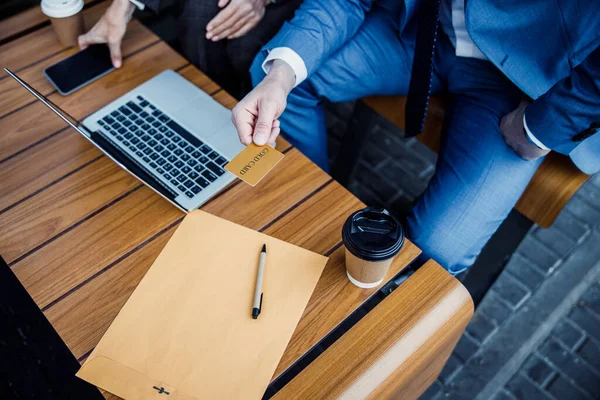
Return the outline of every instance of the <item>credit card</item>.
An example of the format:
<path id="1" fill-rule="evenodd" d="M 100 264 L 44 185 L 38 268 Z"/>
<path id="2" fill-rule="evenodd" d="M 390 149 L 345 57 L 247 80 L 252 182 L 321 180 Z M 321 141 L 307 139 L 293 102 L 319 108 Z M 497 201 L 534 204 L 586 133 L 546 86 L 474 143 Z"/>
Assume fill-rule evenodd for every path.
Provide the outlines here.
<path id="1" fill-rule="evenodd" d="M 267 145 L 263 146 L 258 146 L 254 144 L 250 144 L 228 163 L 224 168 L 238 177 L 253 187 L 284 158 L 284 154 L 272 147 Z"/>

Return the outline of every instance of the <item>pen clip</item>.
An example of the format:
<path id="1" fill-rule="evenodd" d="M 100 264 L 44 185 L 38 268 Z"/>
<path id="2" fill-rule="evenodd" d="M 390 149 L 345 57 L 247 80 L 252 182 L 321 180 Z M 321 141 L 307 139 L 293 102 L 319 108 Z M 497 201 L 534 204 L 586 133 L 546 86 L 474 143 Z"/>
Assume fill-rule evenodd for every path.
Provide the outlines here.
<path id="1" fill-rule="evenodd" d="M 264 293 L 261 293 L 261 296 L 259 305 L 258 314 L 260 314 L 262 310 L 262 306 L 263 296 Z"/>

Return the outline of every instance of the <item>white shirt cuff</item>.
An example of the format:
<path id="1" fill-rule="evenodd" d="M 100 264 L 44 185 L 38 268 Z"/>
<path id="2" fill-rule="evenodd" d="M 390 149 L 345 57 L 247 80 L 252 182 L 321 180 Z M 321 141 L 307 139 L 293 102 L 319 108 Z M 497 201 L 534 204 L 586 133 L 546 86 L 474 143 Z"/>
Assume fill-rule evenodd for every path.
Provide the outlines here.
<path id="1" fill-rule="evenodd" d="M 140 1 L 136 0 L 128 0 L 133 4 L 140 10 L 144 10 L 145 8 L 145 4 Z"/>
<path id="2" fill-rule="evenodd" d="M 298 85 L 307 78 L 307 71 L 305 63 L 299 55 L 293 50 L 287 47 L 278 47 L 271 50 L 262 65 L 263 71 L 268 74 L 272 66 L 273 61 L 277 59 L 284 61 L 291 67 L 295 74 L 295 83 L 294 87 Z"/>
<path id="3" fill-rule="evenodd" d="M 525 130 L 526 133 L 530 141 L 543 150 L 551 150 L 546 146 L 541 142 L 541 141 L 537 139 L 529 129 L 527 125 L 525 115 L 523 117 L 523 122 Z"/>

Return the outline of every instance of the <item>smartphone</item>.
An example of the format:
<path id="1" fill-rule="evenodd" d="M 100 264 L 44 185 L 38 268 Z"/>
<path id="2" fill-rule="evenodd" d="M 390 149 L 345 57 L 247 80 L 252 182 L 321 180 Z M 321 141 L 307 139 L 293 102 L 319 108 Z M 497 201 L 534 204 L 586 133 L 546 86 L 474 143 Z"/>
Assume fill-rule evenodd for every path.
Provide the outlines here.
<path id="1" fill-rule="evenodd" d="M 44 74 L 50 82 L 58 91 L 61 95 L 65 96 L 88 84 L 114 70 L 112 63 L 108 46 L 104 44 L 99 44 L 90 46 L 84 50 L 45 69 Z"/>

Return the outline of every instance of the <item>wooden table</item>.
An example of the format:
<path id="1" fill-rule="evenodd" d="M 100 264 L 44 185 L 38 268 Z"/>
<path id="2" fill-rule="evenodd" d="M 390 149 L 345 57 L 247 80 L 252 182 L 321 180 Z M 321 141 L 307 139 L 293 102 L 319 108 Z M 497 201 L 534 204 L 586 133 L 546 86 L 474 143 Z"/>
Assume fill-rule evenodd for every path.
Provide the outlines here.
<path id="1" fill-rule="evenodd" d="M 115 165 L 4 74 L 0 82 L 0 252 L 77 359 L 83 363 L 185 215 Z M 437 376 L 472 315 L 473 305 L 464 287 L 431 259 L 276 394 L 276 398 L 313 398 L 418 397 Z M 254 188 L 236 181 L 201 208 L 209 213 L 331 257 L 273 378 L 277 378 L 378 290 L 356 288 L 346 279 L 340 228 L 350 212 L 365 206 L 284 140 L 280 139 L 276 146 L 287 155 L 277 168 Z M 167 68 L 175 70 L 230 109 L 236 101 L 137 21 L 132 21 L 123 44 L 125 66 L 67 97 L 60 96 L 43 77 L 41 70 L 77 51 L 60 46 L 44 17 L 32 26 L 18 16 L 0 23 L 0 33 L 7 25 L 14 31 L 0 48 L 0 61 L 79 120 Z M 409 240 L 393 264 L 387 282 L 421 253 Z M 95 3 L 85 9 L 86 25 L 91 26 L 108 6 L 106 2 Z"/>

